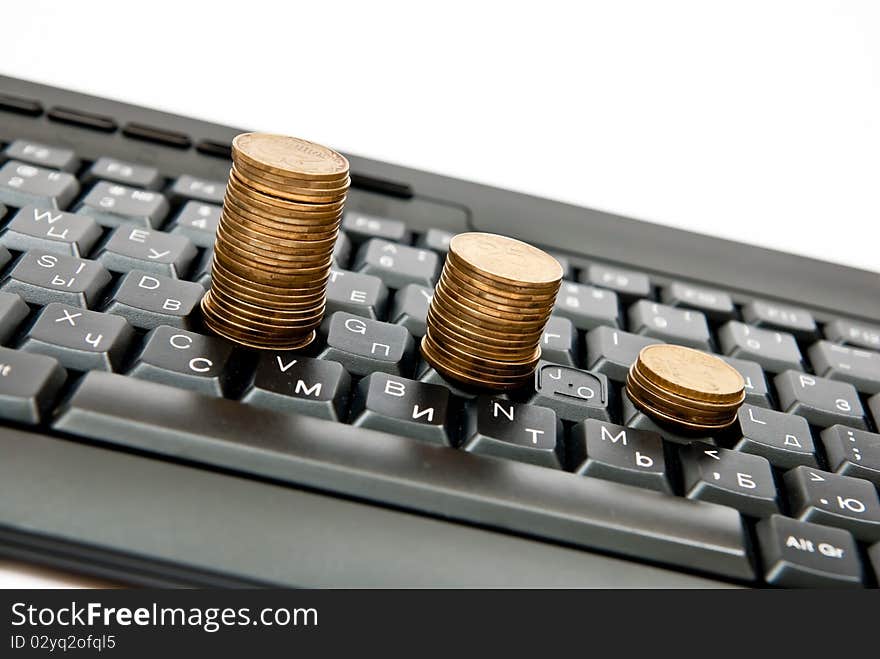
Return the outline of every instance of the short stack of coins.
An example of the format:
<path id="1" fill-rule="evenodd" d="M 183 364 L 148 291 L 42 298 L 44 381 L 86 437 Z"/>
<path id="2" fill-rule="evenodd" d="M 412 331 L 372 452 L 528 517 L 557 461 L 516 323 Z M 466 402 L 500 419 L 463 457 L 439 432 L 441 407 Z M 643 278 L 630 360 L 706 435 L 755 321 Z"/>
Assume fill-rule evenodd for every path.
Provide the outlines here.
<path id="1" fill-rule="evenodd" d="M 429 307 L 426 334 L 421 344 L 422 355 L 439 374 L 460 384 L 480 389 L 509 390 L 523 385 L 531 376 L 540 358 L 540 342 L 543 331 L 552 311 L 563 273 L 561 266 L 553 257 L 526 243 L 499 235 L 480 233 L 464 233 L 452 237 L 447 258 Z"/>
<path id="2" fill-rule="evenodd" d="M 626 394 L 637 408 L 655 420 L 685 434 L 706 434 L 728 427 L 735 421 L 738 409 L 745 400 L 745 383 L 739 372 L 717 356 L 694 349 L 676 345 L 659 344 L 643 347 L 627 375 Z"/>
<path id="3" fill-rule="evenodd" d="M 212 286 L 202 301 L 203 316 L 209 328 L 232 341 L 252 347 L 270 349 L 295 349 L 304 347 L 313 340 L 324 313 L 332 255 L 350 181 L 348 162 L 343 156 L 326 147 L 293 137 L 247 132 L 236 137 L 232 145 L 233 166 L 229 176 L 212 262 Z"/>

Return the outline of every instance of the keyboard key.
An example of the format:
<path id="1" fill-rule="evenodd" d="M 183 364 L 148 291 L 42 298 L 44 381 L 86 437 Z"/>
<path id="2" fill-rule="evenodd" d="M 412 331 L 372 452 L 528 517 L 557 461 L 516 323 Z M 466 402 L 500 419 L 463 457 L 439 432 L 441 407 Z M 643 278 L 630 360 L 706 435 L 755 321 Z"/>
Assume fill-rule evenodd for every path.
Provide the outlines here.
<path id="1" fill-rule="evenodd" d="M 380 372 L 374 372 L 361 380 L 356 389 L 352 407 L 352 425 L 398 434 L 438 444 L 452 446 L 450 426 L 452 422 L 451 403 L 448 391 L 443 387 L 427 384 Z"/>
<path id="2" fill-rule="evenodd" d="M 50 146 L 27 140 L 18 139 L 14 141 L 5 148 L 2 160 L 15 160 L 43 167 L 75 173 L 79 166 L 79 161 L 74 152 L 70 149 L 62 147 Z"/>
<path id="3" fill-rule="evenodd" d="M 154 381 L 180 388 L 189 389 L 209 395 L 221 397 L 226 391 L 229 383 L 233 345 L 220 337 L 208 336 L 168 326 L 159 326 L 147 334 L 144 348 L 129 372 L 131 376 Z"/>
<path id="4" fill-rule="evenodd" d="M 578 422 L 593 418 L 608 422 L 612 421 L 611 415 L 612 405 L 612 393 L 606 376 L 600 373 L 593 373 L 566 366 L 557 365 L 541 360 L 538 365 L 534 377 L 534 387 L 535 391 L 530 400 L 532 404 L 547 407 L 555 411 L 559 418 L 566 421 Z"/>
<path id="5" fill-rule="evenodd" d="M 379 319 L 384 318 L 388 297 L 388 289 L 379 277 L 358 273 L 333 269 L 330 274 L 327 286 L 327 299 L 325 317 L 329 317 L 333 312 L 340 311 L 373 319 Z"/>
<path id="6" fill-rule="evenodd" d="M 62 432 L 158 455 L 187 455 L 189 460 L 212 467 L 405 509 L 576 546 L 615 553 L 741 579 L 755 578 L 746 545 L 747 537 L 740 515 L 731 508 L 665 496 L 602 479 L 585 478 L 514 461 L 491 460 L 461 451 L 442 450 L 401 437 L 298 415 L 288 415 L 119 375 L 96 372 L 87 374 L 64 406 L 53 427 Z"/>
<path id="7" fill-rule="evenodd" d="M 373 238 L 380 238 L 394 242 L 408 244 L 411 240 L 411 233 L 403 222 L 387 218 L 383 218 L 354 211 L 347 211 L 344 217 L 342 227 L 353 243 L 359 244 Z"/>
<path id="8" fill-rule="evenodd" d="M 745 402 L 749 404 L 767 408 L 772 408 L 772 404 L 770 398 L 769 386 L 763 370 L 759 364 L 755 362 L 721 355 L 719 357 L 737 370 L 743 378 L 745 383 L 745 391 L 746 395 Z"/>
<path id="9" fill-rule="evenodd" d="M 100 180 L 151 190 L 157 190 L 162 187 L 163 180 L 158 170 L 154 167 L 122 161 L 109 157 L 100 157 L 92 165 L 85 174 L 84 179 L 88 182 Z"/>
<path id="10" fill-rule="evenodd" d="M 545 327 L 540 344 L 543 359 L 549 362 L 570 366 L 576 366 L 578 353 L 577 348 L 577 332 L 571 320 L 564 317 L 552 315 Z"/>
<path id="11" fill-rule="evenodd" d="M 321 331 L 326 332 L 326 347 L 319 357 L 340 362 L 346 370 L 353 374 L 364 376 L 374 372 L 383 372 L 398 376 L 410 373 L 413 367 L 415 352 L 415 345 L 412 337 L 404 327 L 392 324 L 364 318 L 343 312 L 335 312 L 326 322 Z"/>
<path id="12" fill-rule="evenodd" d="M 873 417 L 874 425 L 876 428 L 880 428 L 880 394 L 876 394 L 868 399 L 868 407 Z"/>
<path id="13" fill-rule="evenodd" d="M 184 202 L 189 199 L 213 204 L 222 205 L 226 186 L 224 182 L 207 180 L 187 175 L 182 175 L 175 180 L 170 190 L 171 198 L 176 202 Z"/>
<path id="14" fill-rule="evenodd" d="M 147 191 L 99 180 L 77 207 L 77 212 L 91 216 L 102 226 L 113 227 L 128 223 L 132 223 L 147 228 L 156 228 L 161 225 L 169 210 L 168 200 L 161 193 L 153 191 Z"/>
<path id="15" fill-rule="evenodd" d="M 593 419 L 589 419 L 574 426 L 572 430 L 572 443 L 577 463 L 575 467 L 576 473 L 602 478 L 672 494 L 662 439 L 658 433 L 620 426 Z"/>
<path id="16" fill-rule="evenodd" d="M 855 541 L 847 531 L 791 519 L 779 514 L 760 521 L 756 528 L 764 566 L 764 573 L 767 583 L 784 588 L 861 587 L 863 578 L 863 572 Z"/>
<path id="17" fill-rule="evenodd" d="M 845 320 L 833 320 L 825 325 L 824 330 L 825 337 L 831 341 L 856 347 L 876 350 L 880 350 L 880 327 L 858 322 Z"/>
<path id="18" fill-rule="evenodd" d="M 580 278 L 583 283 L 591 284 L 595 286 L 614 290 L 626 303 L 631 303 L 640 298 L 652 298 L 651 282 L 645 274 L 629 270 L 596 264 L 593 264 L 583 271 Z"/>
<path id="19" fill-rule="evenodd" d="M 135 270 L 159 274 L 174 278 L 179 278 L 188 272 L 197 255 L 196 249 L 186 237 L 157 231 L 153 231 L 130 225 L 121 225 L 115 229 L 95 258 L 109 270 L 123 273 Z"/>
<path id="20" fill-rule="evenodd" d="M 728 293 L 716 289 L 712 289 L 680 282 L 674 282 L 662 289 L 661 300 L 668 305 L 693 309 L 701 312 L 709 319 L 718 322 L 736 319 L 736 310 L 732 299 Z"/>
<path id="21" fill-rule="evenodd" d="M 187 238 L 196 246 L 209 249 L 213 248 L 221 214 L 222 207 L 195 201 L 189 201 L 183 207 L 171 225 L 170 232 L 176 235 L 181 235 Z"/>
<path id="22" fill-rule="evenodd" d="M 484 395 L 468 403 L 462 450 L 478 454 L 521 461 L 556 469 L 563 468 L 565 459 L 562 427 L 553 410 L 535 405 L 516 404 L 507 399 Z"/>
<path id="23" fill-rule="evenodd" d="M 433 287 L 436 280 L 439 262 L 437 255 L 429 250 L 401 245 L 378 239 L 370 239 L 360 247 L 354 268 L 361 273 L 377 276 L 390 288 L 399 289 L 411 283 L 427 287 Z"/>
<path id="24" fill-rule="evenodd" d="M 413 284 L 404 287 L 395 294 L 389 317 L 389 321 L 404 326 L 416 339 L 425 336 L 428 309 L 433 293 L 433 289 Z"/>
<path id="25" fill-rule="evenodd" d="M 134 331 L 125 319 L 117 316 L 59 303 L 52 303 L 45 306 L 22 344 L 21 349 L 54 357 L 66 368 L 82 371 L 95 370 L 119 370 L 126 351 L 134 338 Z"/>
<path id="26" fill-rule="evenodd" d="M 684 489 L 687 497 L 731 506 L 752 517 L 765 517 L 779 512 L 778 495 L 774 481 L 770 463 L 763 457 L 720 448 L 698 442 L 694 443 L 680 450 L 684 482 Z"/>
<path id="27" fill-rule="evenodd" d="M 20 296 L 14 293 L 4 292 L 0 292 L 0 344 L 6 344 L 15 333 L 21 323 L 29 315 L 29 307 Z"/>
<path id="28" fill-rule="evenodd" d="M 86 255 L 101 237 L 102 230 L 92 218 L 82 215 L 28 205 L 19 210 L 0 235 L 0 243 L 10 249 L 21 251 L 35 249 L 79 257 Z"/>
<path id="29" fill-rule="evenodd" d="M 444 230 L 432 228 L 421 234 L 418 239 L 416 245 L 420 247 L 431 250 L 439 254 L 444 256 L 448 253 L 450 241 L 455 234 Z"/>
<path id="30" fill-rule="evenodd" d="M 462 388 L 462 386 L 445 378 L 441 375 L 423 359 L 419 358 L 416 367 L 416 377 L 420 382 L 442 386 L 449 390 L 453 395 L 464 400 L 472 400 L 476 398 L 478 394 L 475 390 L 471 389 Z"/>
<path id="31" fill-rule="evenodd" d="M 880 434 L 855 429 L 840 425 L 836 425 L 821 431 L 820 438 L 825 449 L 829 467 L 836 473 L 857 478 L 868 480 L 880 487 Z"/>
<path id="32" fill-rule="evenodd" d="M 786 333 L 753 327 L 737 321 L 730 321 L 719 329 L 718 335 L 721 347 L 724 354 L 755 362 L 771 373 L 779 373 L 788 369 L 803 371 L 803 359 L 794 337 Z"/>
<path id="33" fill-rule="evenodd" d="M 347 269 L 351 258 L 352 246 L 351 241 L 343 231 L 338 231 L 333 253 L 333 264 L 338 269 Z"/>
<path id="34" fill-rule="evenodd" d="M 852 385 L 793 371 L 787 371 L 776 376 L 774 382 L 779 397 L 780 407 L 784 411 L 805 417 L 812 425 L 827 427 L 838 423 L 858 428 L 867 429 L 864 413 L 857 391 Z"/>
<path id="35" fill-rule="evenodd" d="M 31 354 L 6 348 L 0 348 L 0 418 L 27 424 L 37 424 L 48 416 L 56 397 L 67 376 L 66 372 L 56 359 L 41 355 Z"/>
<path id="36" fill-rule="evenodd" d="M 15 161 L 8 161 L 0 170 L 0 202 L 19 208 L 29 205 L 59 209 L 67 207 L 79 193 L 80 187 L 75 177 L 68 173 L 43 168 Z"/>
<path id="37" fill-rule="evenodd" d="M 296 412 L 335 421 L 346 421 L 347 408 L 351 385 L 351 377 L 338 362 L 304 357 L 293 353 L 261 351 L 255 374 L 242 399 L 243 402 L 284 412 Z"/>
<path id="38" fill-rule="evenodd" d="M 622 424 L 631 428 L 650 431 L 658 434 L 667 441 L 683 445 L 689 445 L 695 441 L 699 441 L 706 444 L 715 445 L 715 440 L 711 435 L 699 436 L 681 434 L 674 431 L 667 425 L 660 425 L 633 405 L 626 393 L 625 387 L 621 387 L 621 408 Z"/>
<path id="39" fill-rule="evenodd" d="M 641 299 L 629 308 L 629 327 L 633 332 L 665 342 L 691 347 L 699 350 L 710 351 L 710 333 L 705 316 L 700 312 L 663 305 Z"/>
<path id="40" fill-rule="evenodd" d="M 587 359 L 587 365 L 590 370 L 605 374 L 611 379 L 618 382 L 625 382 L 630 367 L 635 361 L 641 349 L 649 345 L 663 343 L 663 341 L 606 327 L 598 327 L 588 332 L 585 339 Z"/>
<path id="41" fill-rule="evenodd" d="M 110 275 L 104 267 L 97 262 L 36 249 L 24 253 L 11 272 L 1 288 L 5 291 L 18 294 L 27 302 L 37 305 L 44 305 L 54 301 L 87 308 L 95 305 L 104 289 L 111 280 Z"/>
<path id="42" fill-rule="evenodd" d="M 818 329 L 815 320 L 810 312 L 804 309 L 796 308 L 763 301 L 754 301 L 744 305 L 742 309 L 743 318 L 746 323 L 759 327 L 787 332 L 802 340 L 810 340 L 818 336 Z"/>
<path id="43" fill-rule="evenodd" d="M 198 283 L 182 281 L 159 275 L 152 275 L 135 270 L 125 275 L 120 285 L 107 306 L 106 311 L 125 317 L 133 326 L 144 329 L 152 329 L 162 325 L 190 329 L 193 324 L 199 303 L 206 290 Z"/>
<path id="44" fill-rule="evenodd" d="M 738 412 L 737 424 L 732 431 L 739 433 L 739 439 L 734 447 L 735 450 L 764 457 L 775 467 L 787 469 L 802 465 L 818 467 L 813 439 L 807 420 L 802 417 L 744 404 Z"/>
<path id="45" fill-rule="evenodd" d="M 880 540 L 880 500 L 874 486 L 868 481 L 801 466 L 786 472 L 784 477 L 792 515 L 802 520 L 848 530 L 858 539 L 870 542 Z"/>
<path id="46" fill-rule="evenodd" d="M 564 281 L 557 296 L 553 313 L 570 319 L 578 330 L 589 330 L 602 325 L 613 327 L 620 327 L 618 296 L 614 292 L 580 284 Z"/>
<path id="47" fill-rule="evenodd" d="M 213 255 L 213 249 L 207 249 L 202 252 L 190 278 L 191 280 L 200 284 L 207 290 L 211 285 L 211 278 Z"/>
<path id="48" fill-rule="evenodd" d="M 808 356 L 816 374 L 829 379 L 850 383 L 859 391 L 866 394 L 880 393 L 880 353 L 872 351 L 858 349 L 836 344 L 826 341 L 817 341 L 808 350 Z"/>

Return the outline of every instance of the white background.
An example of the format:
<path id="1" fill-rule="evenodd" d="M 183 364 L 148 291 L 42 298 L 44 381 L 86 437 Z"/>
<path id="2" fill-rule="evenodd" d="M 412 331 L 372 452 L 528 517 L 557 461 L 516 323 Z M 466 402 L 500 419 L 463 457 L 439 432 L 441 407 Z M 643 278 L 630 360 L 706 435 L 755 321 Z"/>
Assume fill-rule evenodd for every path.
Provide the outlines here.
<path id="1" fill-rule="evenodd" d="M 358 154 L 869 269 L 880 271 L 880 1 L 742 1 L 476 2 L 260 2 L 28 2 L 3 3 L 0 72 L 239 126 L 292 133 Z"/>

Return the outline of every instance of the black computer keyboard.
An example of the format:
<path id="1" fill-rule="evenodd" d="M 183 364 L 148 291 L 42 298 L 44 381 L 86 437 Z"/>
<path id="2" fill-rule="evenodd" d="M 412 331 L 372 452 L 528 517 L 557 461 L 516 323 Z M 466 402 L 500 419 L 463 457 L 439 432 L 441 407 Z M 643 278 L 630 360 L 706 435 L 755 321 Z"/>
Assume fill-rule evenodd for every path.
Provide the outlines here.
<path id="1" fill-rule="evenodd" d="M 159 166 L 179 150 L 194 151 L 186 134 L 164 145 L 149 126 L 84 121 L 74 109 L 45 114 L 40 100 L 6 93 L 0 84 L 0 126 L 8 116 L 52 126 L 55 142 L 3 133 L 0 172 L 0 414 L 6 475 L 18 480 L 0 528 L 7 552 L 126 578 L 125 569 L 107 567 L 122 554 L 134 580 L 160 582 L 182 573 L 214 575 L 204 582 L 291 583 L 280 564 L 295 557 L 255 552 L 229 563 L 211 547 L 198 548 L 200 519 L 206 544 L 218 542 L 208 521 L 225 509 L 231 544 L 240 530 L 234 483 L 255 482 L 256 511 L 271 508 L 281 486 L 440 519 L 742 584 L 784 586 L 875 585 L 880 568 L 880 324 L 805 304 L 679 277 L 625 262 L 556 249 L 566 275 L 542 342 L 543 358 L 531 385 L 508 395 L 477 394 L 445 381 L 418 357 L 428 306 L 453 228 L 409 221 L 358 203 L 345 214 L 328 291 L 327 315 L 318 342 L 299 353 L 258 352 L 233 345 L 205 330 L 198 305 L 211 280 L 211 253 L 225 181 Z M 621 384 L 641 347 L 656 342 L 676 343 L 721 354 L 747 380 L 747 400 L 730 430 L 694 441 L 657 426 L 630 403 Z M 189 536 L 177 527 L 165 537 L 108 536 L 108 528 L 138 528 L 137 505 L 148 515 L 174 518 L 185 509 Z M 113 154 L 71 149 L 81 131 L 115 134 Z M 231 499 L 187 492 L 199 472 L 224 478 Z M 363 178 L 362 190 L 403 203 L 413 192 L 398 184 Z M 141 499 L 151 483 L 180 497 L 157 511 Z M 228 151 L 213 142 L 204 152 L 222 166 Z M 354 522 L 347 531 L 354 552 L 364 536 Z M 170 152 L 157 159 L 140 145 L 147 140 Z M 392 544 L 407 545 L 407 536 L 388 525 Z M 59 460 L 51 473 L 42 471 L 47 455 Z M 44 483 L 21 497 L 25 480 Z M 280 524 L 275 511 L 259 534 Z M 53 506 L 66 511 L 65 521 L 54 519 Z"/>

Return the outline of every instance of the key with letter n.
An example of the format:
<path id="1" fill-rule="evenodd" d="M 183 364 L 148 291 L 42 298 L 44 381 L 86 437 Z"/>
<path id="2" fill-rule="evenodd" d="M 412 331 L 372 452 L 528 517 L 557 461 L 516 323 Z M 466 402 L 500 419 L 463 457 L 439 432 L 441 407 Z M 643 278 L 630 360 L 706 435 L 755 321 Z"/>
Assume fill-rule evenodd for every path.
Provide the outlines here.
<path id="1" fill-rule="evenodd" d="M 352 407 L 352 425 L 395 433 L 438 444 L 451 446 L 452 440 L 449 425 L 451 421 L 451 402 L 448 390 L 442 386 L 427 384 L 393 375 L 377 372 L 363 378 L 357 387 Z"/>

